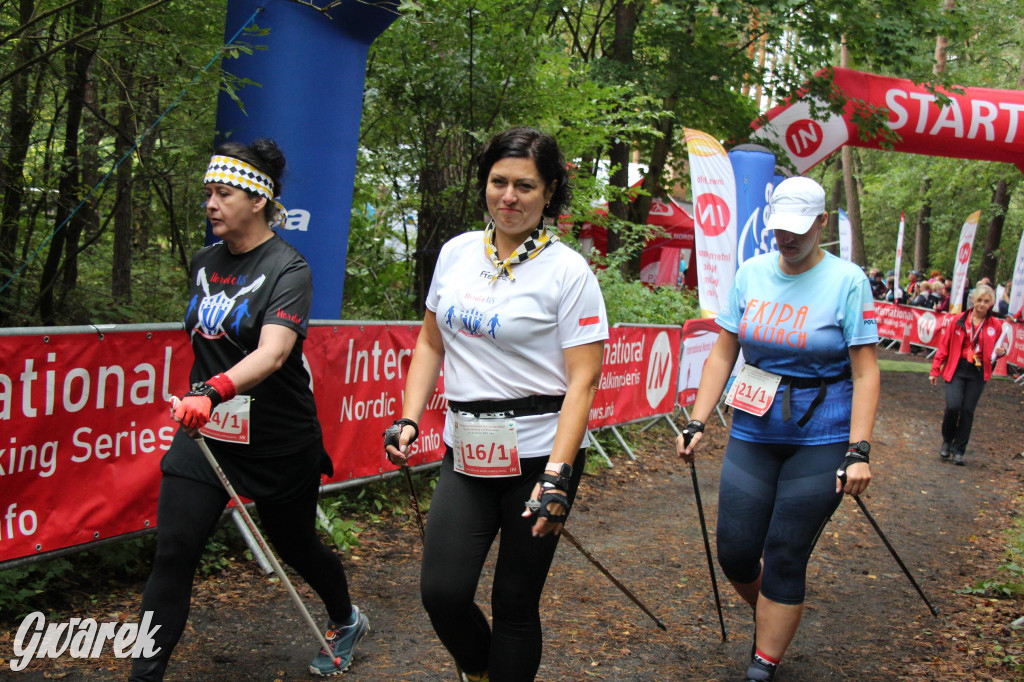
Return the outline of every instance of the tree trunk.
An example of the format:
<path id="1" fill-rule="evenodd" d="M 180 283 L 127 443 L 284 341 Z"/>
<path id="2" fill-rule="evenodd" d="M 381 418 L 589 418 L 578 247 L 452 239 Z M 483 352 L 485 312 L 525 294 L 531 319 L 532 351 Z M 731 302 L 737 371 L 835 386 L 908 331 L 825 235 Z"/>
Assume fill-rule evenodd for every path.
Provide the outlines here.
<path id="1" fill-rule="evenodd" d="M 999 180 L 993 194 L 992 202 L 996 209 L 994 214 L 990 221 L 981 264 L 979 271 L 979 280 L 984 277 L 988 277 L 994 286 L 997 282 L 996 276 L 1000 253 L 1000 245 L 1004 223 L 1010 200 L 1010 194 L 1007 189 L 1007 183 L 1006 178 Z"/>
<path id="2" fill-rule="evenodd" d="M 625 71 L 633 61 L 633 41 L 636 28 L 637 16 L 636 2 L 628 1 L 619 1 L 615 8 L 615 28 L 609 58 L 622 65 Z M 628 220 L 629 210 L 629 201 L 623 196 L 628 187 L 628 169 L 630 157 L 630 144 L 620 137 L 615 139 L 611 146 L 609 155 L 610 163 L 613 169 L 610 179 L 610 186 L 621 189 L 623 194 L 609 201 L 609 215 L 623 221 Z M 607 231 L 607 251 L 609 255 L 621 249 L 623 240 L 612 224 Z"/>
<path id="3" fill-rule="evenodd" d="M 648 194 L 639 196 L 631 205 L 628 218 L 631 222 L 642 225 L 647 223 L 650 207 L 655 194 L 658 190 L 658 180 L 663 172 L 672 146 L 675 118 L 670 115 L 664 115 L 659 121 L 658 130 L 662 135 L 655 140 L 650 156 L 648 172 L 643 180 L 642 189 Z M 677 104 L 677 93 L 672 93 L 665 98 L 662 106 L 663 110 L 669 112 L 674 111 Z"/>
<path id="4" fill-rule="evenodd" d="M 14 275 L 19 228 L 18 218 L 25 189 L 23 178 L 24 164 L 30 144 L 34 117 L 29 102 L 29 84 L 31 72 L 24 71 L 13 78 L 10 87 L 10 115 L 8 121 L 7 153 L 0 164 L 0 186 L 4 187 L 2 212 L 0 212 L 0 286 L 4 286 Z M 0 295 L 0 327 L 7 326 L 10 322 L 12 310 L 8 302 L 13 300 L 13 289 L 5 286 Z M 27 61 L 34 41 L 22 37 L 14 51 L 12 63 Z M 28 23 L 35 10 L 35 0 L 21 0 L 19 17 L 22 24 Z"/>
<path id="5" fill-rule="evenodd" d="M 133 224 L 132 179 L 133 168 L 132 157 L 128 155 L 117 169 L 116 176 L 116 197 L 114 209 L 114 238 L 111 280 L 111 294 L 117 303 L 123 304 L 130 303 L 132 298 L 132 247 L 134 235 Z M 134 77 L 132 63 L 126 59 L 121 62 L 123 87 L 121 103 L 118 108 L 118 122 L 114 153 L 115 159 L 121 160 L 131 147 L 134 140 L 132 99 Z"/>
<path id="6" fill-rule="evenodd" d="M 917 217 L 914 262 L 914 268 L 924 274 L 930 269 L 930 226 L 931 204 L 928 195 L 930 184 L 930 178 L 924 177 L 921 184 L 921 194 L 923 198 L 923 202 Z"/>
<path id="7" fill-rule="evenodd" d="M 839 238 L 839 218 L 840 198 L 843 193 L 843 177 L 842 173 L 837 173 L 832 186 L 832 190 L 829 194 L 829 199 L 827 207 L 829 217 L 825 234 L 822 241 L 826 243 L 831 242 L 838 242 Z M 841 250 L 837 244 L 829 251 L 834 254 L 840 254 Z"/>
<path id="8" fill-rule="evenodd" d="M 451 132 L 444 131 L 440 137 L 425 136 L 424 165 L 419 174 L 420 207 L 418 217 L 415 257 L 416 261 L 415 282 L 416 287 L 415 304 L 417 310 L 423 308 L 440 249 L 447 240 L 467 230 L 472 220 L 467 220 L 463 206 L 462 190 L 466 182 L 470 182 L 466 169 L 457 160 L 467 158 L 463 142 Z"/>
<path id="9" fill-rule="evenodd" d="M 67 68 L 67 108 L 58 194 L 58 201 L 54 219 L 55 228 L 41 276 L 39 303 L 41 321 L 45 325 L 56 324 L 55 286 L 60 272 L 62 256 L 67 245 L 70 226 L 64 224 L 79 202 L 79 176 L 80 168 L 78 140 L 86 96 L 88 72 L 95 50 L 93 43 L 78 43 L 68 51 Z M 90 22 L 92 13 L 99 11 L 99 0 L 89 0 L 76 6 L 70 31 L 75 34 Z"/>
<path id="10" fill-rule="evenodd" d="M 841 149 L 841 155 L 846 202 L 846 209 L 851 229 L 851 261 L 863 266 L 865 262 L 864 247 L 858 189 L 854 172 L 854 158 L 852 146 L 846 145 Z M 841 66 L 845 67 L 848 63 L 848 51 L 844 36 L 841 49 Z"/>
<path id="11" fill-rule="evenodd" d="M 847 203 L 846 211 L 851 224 L 851 261 L 863 266 L 865 262 L 865 255 L 858 190 L 854 170 L 853 149 L 847 145 L 842 148 L 843 181 Z"/>

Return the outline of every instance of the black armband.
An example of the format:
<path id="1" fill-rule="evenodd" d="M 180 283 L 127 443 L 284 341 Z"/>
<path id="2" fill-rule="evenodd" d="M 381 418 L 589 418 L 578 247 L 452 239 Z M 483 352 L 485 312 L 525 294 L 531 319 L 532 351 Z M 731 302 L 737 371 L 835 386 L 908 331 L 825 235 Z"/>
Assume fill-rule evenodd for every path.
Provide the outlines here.
<path id="1" fill-rule="evenodd" d="M 222 401 L 222 396 L 214 387 L 205 382 L 196 382 L 191 385 L 190 389 L 185 395 L 185 397 L 207 397 L 211 402 L 211 410 L 219 405 Z"/>

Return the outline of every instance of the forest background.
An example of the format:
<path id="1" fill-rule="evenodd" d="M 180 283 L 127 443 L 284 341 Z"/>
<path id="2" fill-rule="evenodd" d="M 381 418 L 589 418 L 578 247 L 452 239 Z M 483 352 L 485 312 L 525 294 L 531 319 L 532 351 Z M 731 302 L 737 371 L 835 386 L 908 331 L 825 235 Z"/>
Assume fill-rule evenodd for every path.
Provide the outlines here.
<path id="1" fill-rule="evenodd" d="M 660 190 L 689 201 L 683 126 L 705 130 L 729 146 L 744 142 L 753 120 L 824 66 L 839 65 L 931 83 L 1019 89 L 1024 78 L 1024 3 L 1018 0 L 958 4 L 953 0 L 704 1 L 700 0 L 403 0 L 392 5 L 401 15 L 370 48 L 342 319 L 418 319 L 439 245 L 454 234 L 483 226 L 472 185 L 473 157 L 489 134 L 512 125 L 531 125 L 553 133 L 574 165 L 576 190 L 571 212 L 576 230 L 602 199 L 609 200 L 610 267 L 602 275 L 612 321 L 679 322 L 696 314 L 692 296 L 664 290 L 650 292 L 636 282 L 638 254 L 651 229 L 644 225 L 651 194 Z M 260 85 L 231 75 L 233 57 L 257 47 L 265 27 L 255 26 L 225 48 L 224 0 L 201 3 L 185 0 L 0 0 L 0 326 L 171 321 L 181 317 L 190 254 L 203 244 L 205 229 L 201 175 L 214 143 L 217 93 L 225 89 L 244 109 L 247 89 Z M 808 173 L 829 189 L 831 208 L 845 207 L 855 225 L 854 259 L 862 265 L 892 269 L 899 213 L 908 216 L 902 268 L 950 274 L 960 227 L 971 211 L 983 210 L 970 275 L 1009 279 L 1024 220 L 1019 170 L 1010 165 L 848 148 Z M 630 160 L 646 171 L 642 193 L 633 202 L 625 169 Z M 279 0 L 297 2 L 313 12 L 332 3 Z M 309 64 L 329 77 L 330 64 Z"/>

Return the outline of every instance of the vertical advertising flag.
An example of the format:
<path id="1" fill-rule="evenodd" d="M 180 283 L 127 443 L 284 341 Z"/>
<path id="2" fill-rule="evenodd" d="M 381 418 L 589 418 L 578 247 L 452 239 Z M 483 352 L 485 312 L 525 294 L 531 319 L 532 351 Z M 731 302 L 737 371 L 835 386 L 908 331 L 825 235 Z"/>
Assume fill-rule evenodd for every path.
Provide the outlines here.
<path id="1" fill-rule="evenodd" d="M 738 237 L 737 242 L 737 266 L 741 265 L 752 257 L 772 250 L 771 233 L 764 233 L 770 196 L 775 185 L 775 155 L 768 149 L 759 145 L 744 144 L 729 150 L 728 155 L 735 176 Z"/>
<path id="2" fill-rule="evenodd" d="M 1008 314 L 1014 317 L 1018 320 L 1024 319 L 1024 301 L 1024 232 L 1022 232 L 1021 238 L 1016 257 L 1015 266 L 1013 272 L 1011 288 L 1010 292 Z"/>
<path id="3" fill-rule="evenodd" d="M 900 274 L 905 226 L 905 214 L 901 212 L 900 222 L 899 222 L 894 270 L 893 290 L 894 292 L 894 302 L 898 302 L 902 297 L 903 292 L 900 283 Z"/>
<path id="4" fill-rule="evenodd" d="M 975 236 L 981 212 L 980 210 L 970 214 L 962 228 L 956 254 L 953 273 L 953 285 L 949 309 L 952 314 L 962 312 L 969 265 Z"/>
<path id="5" fill-rule="evenodd" d="M 736 268 L 736 190 L 733 169 L 721 144 L 711 136 L 701 131 L 684 128 L 685 139 L 688 151 L 696 228 L 695 233 L 696 258 L 698 273 L 698 292 L 702 317 L 715 317 L 720 310 L 731 286 Z"/>
<path id="6" fill-rule="evenodd" d="M 852 261 L 852 227 L 848 216 L 842 208 L 838 209 L 838 228 L 840 259 L 848 261 Z"/>

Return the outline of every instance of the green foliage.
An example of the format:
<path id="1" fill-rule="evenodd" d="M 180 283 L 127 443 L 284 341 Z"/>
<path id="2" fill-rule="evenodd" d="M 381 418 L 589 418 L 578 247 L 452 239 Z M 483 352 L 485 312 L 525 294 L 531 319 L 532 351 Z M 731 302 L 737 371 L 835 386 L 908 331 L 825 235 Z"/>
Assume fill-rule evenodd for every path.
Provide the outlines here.
<path id="1" fill-rule="evenodd" d="M 352 521 L 343 517 L 339 512 L 338 498 L 321 500 L 320 506 L 325 518 L 317 518 L 317 527 L 328 534 L 333 544 L 338 550 L 346 553 L 353 547 L 359 546 L 359 534 L 363 529 Z"/>
<path id="2" fill-rule="evenodd" d="M 1018 516 L 1013 524 L 1005 533 L 1007 547 L 1006 552 L 1006 560 L 999 568 L 999 575 L 984 579 L 959 591 L 961 593 L 1000 598 L 1018 599 L 1024 597 L 1024 517 Z M 1020 505 L 1021 499 L 1016 503 Z"/>
<path id="3" fill-rule="evenodd" d="M 94 595 L 100 586 L 144 579 L 148 573 L 155 546 L 155 537 L 150 534 L 112 542 L 78 553 L 35 562 L 0 571 L 0 617 L 21 617 L 35 610 L 58 611 L 67 607 L 73 596 L 84 594 Z"/>
<path id="4" fill-rule="evenodd" d="M 610 267 L 600 271 L 598 275 L 608 314 L 609 323 L 675 324 L 680 325 L 686 320 L 700 317 L 699 304 L 694 293 L 688 290 L 676 290 L 670 287 L 648 287 L 637 281 L 626 281 L 618 268 Z"/>

